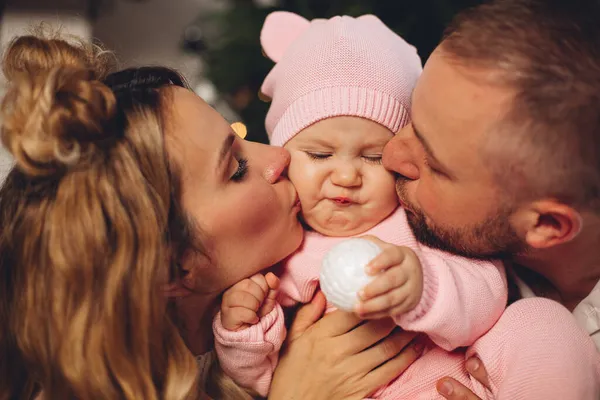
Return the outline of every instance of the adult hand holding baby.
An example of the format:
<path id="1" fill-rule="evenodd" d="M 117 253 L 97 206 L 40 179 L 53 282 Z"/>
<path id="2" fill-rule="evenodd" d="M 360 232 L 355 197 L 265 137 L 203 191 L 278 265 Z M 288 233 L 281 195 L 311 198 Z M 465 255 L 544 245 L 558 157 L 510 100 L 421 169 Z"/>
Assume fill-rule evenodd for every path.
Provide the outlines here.
<path id="1" fill-rule="evenodd" d="M 323 265 L 324 272 L 321 276 L 321 283 L 330 299 L 339 306 L 349 309 L 353 307 L 358 317 L 366 319 L 379 319 L 387 317 L 397 317 L 414 309 L 420 301 L 423 289 L 423 274 L 421 264 L 416 254 L 410 248 L 389 244 L 373 236 L 364 236 L 359 239 L 350 239 L 337 245 L 326 255 Z M 439 380 L 436 386 L 439 393 L 449 400 L 480 400 L 478 396 L 455 379 L 447 377 Z M 484 366 L 475 356 L 465 362 L 466 370 L 477 380 L 489 389 L 488 377 Z M 364 243 L 364 239 L 376 245 L 376 251 L 374 246 Z M 369 282 L 360 290 L 355 286 Z"/>
<path id="2" fill-rule="evenodd" d="M 437 382 L 436 387 L 439 393 L 447 400 L 481 400 L 481 398 L 476 395 L 468 388 L 454 379 L 449 377 L 445 377 Z M 489 390 L 490 388 L 489 380 L 487 372 L 482 362 L 476 357 L 470 357 L 465 363 L 465 367 L 466 369 L 472 377 L 481 383 Z"/>
<path id="3" fill-rule="evenodd" d="M 310 303 L 300 308 L 291 327 L 271 385 L 269 400 L 309 399 L 314 400 L 362 399 L 406 370 L 421 354 L 423 346 L 413 340 L 417 333 L 398 330 L 390 319 L 375 320 L 364 323 L 355 314 L 341 311 L 334 311 L 322 317 L 326 304 L 323 294 L 318 292 Z"/>

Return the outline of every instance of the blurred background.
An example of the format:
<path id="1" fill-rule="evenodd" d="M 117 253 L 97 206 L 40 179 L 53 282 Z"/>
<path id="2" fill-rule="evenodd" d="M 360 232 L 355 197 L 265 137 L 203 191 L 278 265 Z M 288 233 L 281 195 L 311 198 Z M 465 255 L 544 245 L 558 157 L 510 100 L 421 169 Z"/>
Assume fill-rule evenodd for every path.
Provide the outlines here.
<path id="1" fill-rule="evenodd" d="M 24 33 L 33 25 L 43 22 L 66 32 L 102 42 L 107 48 L 115 52 L 123 67 L 138 65 L 166 65 L 179 70 L 187 79 L 196 92 L 232 122 L 241 121 L 247 128 L 247 140 L 267 142 L 263 123 L 269 105 L 259 99 L 258 91 L 273 63 L 262 55 L 259 40 L 259 33 L 266 15 L 275 10 L 293 11 L 309 19 L 345 15 L 356 16 L 368 13 L 376 15 L 393 30 L 417 47 L 424 63 L 438 42 L 445 26 L 458 11 L 482 2 L 482 0 L 0 0 L 0 43 L 3 49 L 14 36 Z M 0 182 L 11 161 L 4 152 L 0 149 Z"/>

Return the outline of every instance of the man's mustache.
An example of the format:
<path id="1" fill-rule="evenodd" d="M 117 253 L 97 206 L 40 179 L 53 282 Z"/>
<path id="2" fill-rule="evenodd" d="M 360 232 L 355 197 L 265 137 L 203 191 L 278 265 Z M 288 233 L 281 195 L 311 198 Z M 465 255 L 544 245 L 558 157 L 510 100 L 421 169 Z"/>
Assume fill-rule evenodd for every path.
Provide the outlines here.
<path id="1" fill-rule="evenodd" d="M 408 211 L 415 213 L 416 209 L 408 200 L 407 192 L 406 187 L 407 183 L 411 181 L 407 178 L 399 175 L 396 179 L 396 192 L 402 207 Z"/>

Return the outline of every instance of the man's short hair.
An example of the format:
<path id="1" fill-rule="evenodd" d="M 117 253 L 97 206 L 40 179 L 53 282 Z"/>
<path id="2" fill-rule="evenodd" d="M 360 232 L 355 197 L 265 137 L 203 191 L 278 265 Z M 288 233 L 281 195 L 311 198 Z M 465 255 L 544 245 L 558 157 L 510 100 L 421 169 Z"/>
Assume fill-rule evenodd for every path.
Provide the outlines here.
<path id="1" fill-rule="evenodd" d="M 461 65 L 479 67 L 497 71 L 498 84 L 507 86 L 515 91 L 515 97 L 498 132 L 491 134 L 486 150 L 494 153 L 495 169 L 502 185 L 516 197 L 523 195 L 555 198 L 573 206 L 600 211 L 600 0 L 497 0 L 466 11 L 458 15 L 447 30 L 440 49 Z"/>

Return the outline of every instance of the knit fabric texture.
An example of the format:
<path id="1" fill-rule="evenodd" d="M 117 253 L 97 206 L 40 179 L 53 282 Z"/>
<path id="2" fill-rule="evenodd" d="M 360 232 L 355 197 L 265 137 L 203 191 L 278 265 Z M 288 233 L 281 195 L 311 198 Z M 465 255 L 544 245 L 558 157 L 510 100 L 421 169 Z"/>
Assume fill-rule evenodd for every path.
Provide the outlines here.
<path id="1" fill-rule="evenodd" d="M 395 133 L 409 121 L 411 94 L 422 69 L 421 61 L 415 48 L 391 30 L 373 15 L 366 15 L 356 18 L 345 16 L 337 16 L 328 20 L 320 19 L 309 21 L 293 13 L 280 11 L 272 13 L 266 18 L 261 34 L 261 44 L 266 55 L 277 63 L 262 84 L 261 92 L 273 100 L 266 118 L 266 129 L 272 145 L 282 146 L 303 129 L 323 119 L 338 116 L 357 116 L 377 122 Z"/>

